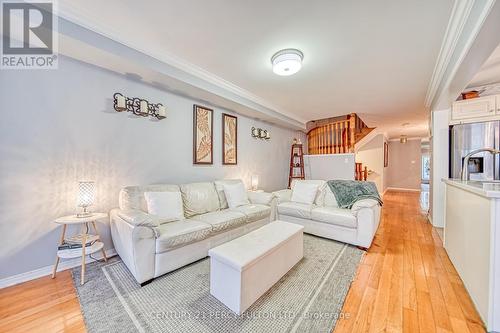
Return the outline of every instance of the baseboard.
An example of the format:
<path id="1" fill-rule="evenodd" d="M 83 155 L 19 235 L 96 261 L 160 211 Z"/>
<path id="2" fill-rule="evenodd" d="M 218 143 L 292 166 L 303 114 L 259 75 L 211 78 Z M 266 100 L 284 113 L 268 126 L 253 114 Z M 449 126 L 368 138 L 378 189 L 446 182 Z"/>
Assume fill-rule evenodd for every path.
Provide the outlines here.
<path id="1" fill-rule="evenodd" d="M 387 188 L 384 192 L 385 194 L 385 191 L 390 191 L 388 190 L 396 191 L 400 191 L 417 192 L 421 192 L 421 189 L 402 188 L 396 187 L 387 187 Z"/>
<path id="2" fill-rule="evenodd" d="M 49 265 L 41 268 L 1 279 L 0 282 L 0 289 L 18 284 L 39 278 L 45 276 L 52 274 L 53 265 Z M 66 260 L 61 258 L 57 272 L 80 266 L 81 262 L 81 257 Z M 114 248 L 106 250 L 106 255 L 108 258 L 117 255 L 117 254 Z M 98 259 L 102 258 L 101 251 L 92 255 Z M 87 263 L 90 263 L 96 261 L 88 257 Z"/>

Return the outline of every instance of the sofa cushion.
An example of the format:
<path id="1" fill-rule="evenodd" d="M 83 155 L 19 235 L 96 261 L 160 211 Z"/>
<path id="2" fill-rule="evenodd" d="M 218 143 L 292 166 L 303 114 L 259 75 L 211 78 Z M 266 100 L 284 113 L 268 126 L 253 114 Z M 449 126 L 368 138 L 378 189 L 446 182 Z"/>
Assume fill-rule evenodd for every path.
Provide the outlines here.
<path id="1" fill-rule="evenodd" d="M 161 253 L 177 247 L 182 246 L 202 240 L 208 237 L 212 233 L 212 229 L 211 225 L 195 220 L 182 220 L 179 221 L 167 223 L 155 228 L 159 235 L 156 240 L 156 253 Z"/>
<path id="2" fill-rule="evenodd" d="M 344 209 L 332 207 L 316 207 L 312 209 L 311 216 L 312 220 L 345 227 L 352 228 L 357 228 L 357 222 L 356 218 L 352 212 L 348 209 Z"/>
<path id="3" fill-rule="evenodd" d="M 192 217 L 196 215 L 204 214 L 210 212 L 218 211 L 220 208 L 219 200 L 214 183 L 208 182 L 204 182 L 200 183 L 196 183 L 184 184 L 180 186 L 180 190 L 181 190 L 184 208 L 184 215 L 187 217 Z"/>
<path id="4" fill-rule="evenodd" d="M 313 206 L 311 205 L 301 203 L 291 202 L 283 202 L 278 205 L 278 213 L 284 215 L 292 216 L 300 218 L 309 219 L 311 218 L 311 210 Z"/>
<path id="5" fill-rule="evenodd" d="M 261 204 L 249 204 L 230 209 L 233 211 L 237 211 L 244 214 L 247 218 L 247 223 L 252 222 L 254 222 L 265 218 L 270 216 L 271 212 L 271 208 L 268 206 Z"/>
<path id="6" fill-rule="evenodd" d="M 179 185 L 161 184 L 154 184 L 156 185 L 136 186 L 129 186 L 124 188 L 120 191 L 119 198 L 119 205 L 120 209 L 125 211 L 130 210 L 141 210 L 147 213 L 147 206 L 144 194 L 144 192 L 179 192 Z"/>
<path id="7" fill-rule="evenodd" d="M 294 187 L 292 191 L 291 201 L 294 202 L 307 204 L 312 205 L 315 200 L 318 193 L 318 184 L 303 182 L 296 182 Z"/>
<path id="8" fill-rule="evenodd" d="M 338 207 L 338 204 L 334 194 L 328 186 L 326 186 L 326 187 L 324 190 L 324 194 L 323 205 L 319 205 L 321 206 L 332 207 Z"/>
<path id="9" fill-rule="evenodd" d="M 233 184 L 242 183 L 242 180 L 238 179 L 226 179 L 224 180 L 220 180 L 214 181 L 220 204 L 220 209 L 227 209 L 228 207 L 227 199 L 226 198 L 223 185 L 226 184 Z"/>
<path id="10" fill-rule="evenodd" d="M 290 188 L 292 192 L 295 187 L 295 185 L 299 183 L 314 184 L 318 185 L 318 189 L 314 202 L 315 205 L 319 206 L 323 206 L 323 202 L 325 193 L 325 189 L 327 186 L 326 181 L 322 180 L 311 180 L 293 179 Z"/>
<path id="11" fill-rule="evenodd" d="M 183 206 L 182 197 L 180 192 L 144 192 L 148 210 L 148 213 L 159 217 L 167 222 L 180 220 L 184 219 Z"/>
<path id="12" fill-rule="evenodd" d="M 229 208 L 234 208 L 245 205 L 250 203 L 248 197 L 247 192 L 242 182 L 234 184 L 223 184 L 224 191 Z"/>
<path id="13" fill-rule="evenodd" d="M 207 213 L 193 217 L 192 219 L 198 220 L 211 225 L 212 227 L 212 232 L 220 232 L 235 228 L 240 226 L 246 223 L 247 217 L 243 213 L 236 211 L 232 211 L 228 209 L 220 211 Z"/>

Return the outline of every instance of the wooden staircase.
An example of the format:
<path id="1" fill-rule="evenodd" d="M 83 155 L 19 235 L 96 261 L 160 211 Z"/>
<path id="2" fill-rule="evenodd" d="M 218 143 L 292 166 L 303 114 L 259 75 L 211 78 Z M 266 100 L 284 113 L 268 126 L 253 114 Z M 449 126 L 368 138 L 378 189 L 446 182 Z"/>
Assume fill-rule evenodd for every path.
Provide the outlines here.
<path id="1" fill-rule="evenodd" d="M 355 180 L 362 181 L 366 181 L 368 176 L 368 169 L 365 165 L 364 169 L 362 163 L 355 163 Z"/>
<path id="2" fill-rule="evenodd" d="M 307 124 L 309 130 L 307 134 L 308 138 L 308 154 L 326 154 L 353 153 L 355 144 L 371 132 L 374 128 L 370 128 L 354 113 L 344 116 L 314 121 Z"/>

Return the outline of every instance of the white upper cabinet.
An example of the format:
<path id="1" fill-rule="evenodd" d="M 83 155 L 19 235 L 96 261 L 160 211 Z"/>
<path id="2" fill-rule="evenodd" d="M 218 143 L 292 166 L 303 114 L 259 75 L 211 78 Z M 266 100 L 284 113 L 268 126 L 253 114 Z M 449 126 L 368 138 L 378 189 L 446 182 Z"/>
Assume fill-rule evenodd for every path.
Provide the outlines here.
<path id="1" fill-rule="evenodd" d="M 453 103 L 451 115 L 451 123 L 469 122 L 489 120 L 491 118 L 496 118 L 496 116 L 500 116 L 500 110 L 497 110 L 497 104 L 500 109 L 500 96 L 492 96 L 487 96 L 471 99 L 458 101 Z"/>

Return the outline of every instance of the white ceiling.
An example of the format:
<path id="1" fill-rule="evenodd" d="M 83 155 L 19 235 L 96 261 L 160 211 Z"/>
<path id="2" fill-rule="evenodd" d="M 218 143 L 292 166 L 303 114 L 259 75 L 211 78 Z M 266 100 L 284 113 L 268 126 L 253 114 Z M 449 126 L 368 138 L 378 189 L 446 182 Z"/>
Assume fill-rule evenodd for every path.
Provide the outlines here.
<path id="1" fill-rule="evenodd" d="M 467 87 L 476 87 L 492 85 L 500 83 L 500 45 L 499 45 L 484 64 L 481 67 L 480 71 L 475 75 Z"/>
<path id="2" fill-rule="evenodd" d="M 187 68 L 193 65 L 207 71 L 206 76 L 215 75 L 258 97 L 281 112 L 302 122 L 356 112 L 370 125 L 386 129 L 391 137 L 403 134 L 410 136 L 426 136 L 428 112 L 424 106 L 425 96 L 453 5 L 453 0 L 418 0 L 340 1 L 324 0 L 310 1 L 288 0 L 272 0 L 237 1 L 223 0 L 201 1 L 185 0 L 151 1 L 117 0 L 68 0 L 58 2 L 62 16 L 160 59 L 174 60 Z M 304 54 L 303 70 L 289 78 L 277 76 L 271 71 L 270 56 L 281 48 L 299 48 Z M 409 126 L 400 126 L 409 121 Z"/>

